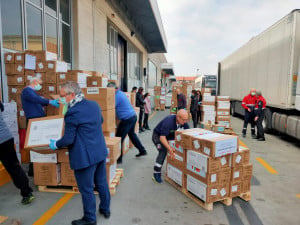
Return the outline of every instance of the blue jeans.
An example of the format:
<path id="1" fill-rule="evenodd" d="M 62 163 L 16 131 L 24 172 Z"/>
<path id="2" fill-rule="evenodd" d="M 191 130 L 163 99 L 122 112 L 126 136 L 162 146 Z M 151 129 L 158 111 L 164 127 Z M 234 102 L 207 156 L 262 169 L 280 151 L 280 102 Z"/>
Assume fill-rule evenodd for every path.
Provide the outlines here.
<path id="1" fill-rule="evenodd" d="M 137 116 L 135 114 L 134 116 L 129 118 L 130 119 L 122 120 L 121 120 L 118 126 L 116 135 L 117 137 L 121 137 L 121 143 L 123 143 L 124 140 L 127 134 L 128 134 L 129 138 L 133 144 L 139 151 L 141 153 L 146 151 L 135 132 L 135 125 L 137 120 Z M 121 154 L 121 155 L 119 159 L 122 159 L 123 153 L 123 146 L 122 144 Z"/>
<path id="2" fill-rule="evenodd" d="M 106 176 L 106 159 L 100 162 L 89 167 L 77 170 L 74 171 L 79 190 L 81 194 L 82 198 L 84 213 L 84 218 L 89 221 L 96 221 L 96 199 L 94 193 L 94 185 L 99 194 L 100 202 L 99 209 L 104 212 L 110 212 L 110 194 Z"/>

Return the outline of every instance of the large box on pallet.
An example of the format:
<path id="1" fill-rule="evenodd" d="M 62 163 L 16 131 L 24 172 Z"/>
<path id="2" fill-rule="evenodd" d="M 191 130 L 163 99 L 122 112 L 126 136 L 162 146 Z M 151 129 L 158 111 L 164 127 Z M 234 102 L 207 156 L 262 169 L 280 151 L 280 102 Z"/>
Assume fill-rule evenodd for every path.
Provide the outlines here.
<path id="1" fill-rule="evenodd" d="M 24 75 L 22 74 L 23 75 L 19 74 L 21 75 L 11 75 L 7 76 L 7 85 L 23 85 L 25 84 Z"/>
<path id="2" fill-rule="evenodd" d="M 115 119 L 115 108 L 107 110 L 103 110 L 102 112 L 103 120 L 102 126 L 102 130 L 105 132 L 111 132 L 115 131 L 116 126 Z"/>
<path id="3" fill-rule="evenodd" d="M 100 76 L 89 76 L 91 77 L 87 77 L 87 87 L 101 87 L 106 88 L 108 83 L 108 78 L 107 78 Z"/>
<path id="4" fill-rule="evenodd" d="M 69 153 L 68 149 L 60 149 L 56 151 L 57 153 L 57 162 L 60 163 L 69 163 Z"/>
<path id="5" fill-rule="evenodd" d="M 106 174 L 108 185 L 110 185 L 115 177 L 116 175 L 117 163 L 113 163 L 115 164 L 106 164 Z"/>
<path id="6" fill-rule="evenodd" d="M 61 182 L 60 184 L 64 186 L 77 186 L 76 178 L 75 177 L 74 172 L 75 171 L 70 168 L 70 164 L 68 163 L 61 163 Z"/>
<path id="7" fill-rule="evenodd" d="M 34 163 L 57 163 L 58 161 L 57 156 L 57 152 L 54 151 L 48 148 L 34 148 L 30 150 L 30 161 Z"/>
<path id="8" fill-rule="evenodd" d="M 229 197 L 234 197 L 239 196 L 242 192 L 242 182 L 231 182 L 230 185 L 230 190 Z"/>
<path id="9" fill-rule="evenodd" d="M 83 93 L 86 99 L 96 101 L 100 106 L 102 110 L 107 110 L 116 108 L 115 107 L 115 89 L 113 88 L 104 88 L 94 87 L 91 87 L 87 88 L 82 88 Z"/>
<path id="10" fill-rule="evenodd" d="M 243 177 L 243 167 L 233 167 L 235 168 L 231 168 L 231 180 L 234 182 L 241 182 Z"/>
<path id="11" fill-rule="evenodd" d="M 112 164 L 116 163 L 117 159 L 120 157 L 121 153 L 121 138 L 119 137 L 105 137 L 105 140 L 107 148 L 108 154 L 106 162 L 108 164 Z"/>
<path id="12" fill-rule="evenodd" d="M 61 181 L 61 169 L 60 164 L 52 163 L 39 163 L 35 162 L 37 163 L 33 163 L 34 177 L 34 183 L 35 185 L 46 186 L 57 186 Z"/>
<path id="13" fill-rule="evenodd" d="M 169 141 L 169 145 L 175 150 L 175 154 L 180 155 L 178 156 L 184 157 L 185 153 L 184 154 L 184 150 L 180 144 L 180 141 L 178 144 L 178 142 L 174 140 L 170 140 L 172 141 Z"/>
<path id="14" fill-rule="evenodd" d="M 179 168 L 170 163 L 170 161 L 167 161 L 166 169 L 166 173 L 167 177 L 179 185 L 184 187 L 184 173 L 182 169 L 183 168 Z"/>
<path id="15" fill-rule="evenodd" d="M 183 171 L 185 170 L 185 166 L 186 162 L 185 157 L 182 157 L 175 153 L 175 157 L 172 161 L 170 154 L 168 152 L 167 157 L 167 162 L 170 164 Z"/>

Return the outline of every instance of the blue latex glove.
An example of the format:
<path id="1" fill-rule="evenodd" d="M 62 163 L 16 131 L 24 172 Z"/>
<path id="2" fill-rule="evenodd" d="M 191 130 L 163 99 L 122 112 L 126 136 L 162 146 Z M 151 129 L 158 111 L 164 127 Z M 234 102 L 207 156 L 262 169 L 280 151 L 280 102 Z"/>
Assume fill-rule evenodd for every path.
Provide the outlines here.
<path id="1" fill-rule="evenodd" d="M 59 100 L 57 99 L 53 100 L 50 100 L 49 103 L 50 104 L 53 106 L 58 108 L 59 106 Z"/>
<path id="2" fill-rule="evenodd" d="M 52 150 L 56 150 L 57 148 L 56 144 L 56 140 L 50 139 L 50 143 L 49 146 Z"/>

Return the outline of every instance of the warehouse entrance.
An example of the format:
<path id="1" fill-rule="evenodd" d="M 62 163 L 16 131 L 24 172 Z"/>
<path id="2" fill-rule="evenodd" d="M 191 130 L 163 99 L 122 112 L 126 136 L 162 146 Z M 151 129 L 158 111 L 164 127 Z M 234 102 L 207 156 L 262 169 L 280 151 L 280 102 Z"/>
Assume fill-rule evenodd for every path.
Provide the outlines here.
<path id="1" fill-rule="evenodd" d="M 127 82 L 127 45 L 126 41 L 122 36 L 118 35 L 118 80 L 120 85 L 119 85 L 122 91 L 126 92 L 128 91 Z"/>

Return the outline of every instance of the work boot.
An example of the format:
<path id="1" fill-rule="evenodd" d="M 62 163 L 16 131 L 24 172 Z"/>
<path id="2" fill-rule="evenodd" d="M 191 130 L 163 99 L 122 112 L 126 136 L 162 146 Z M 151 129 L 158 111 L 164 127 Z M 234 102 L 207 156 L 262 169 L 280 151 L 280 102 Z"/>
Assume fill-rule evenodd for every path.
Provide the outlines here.
<path id="1" fill-rule="evenodd" d="M 97 222 L 95 221 L 88 221 L 84 219 L 86 218 L 81 218 L 83 219 L 80 219 L 72 221 L 72 225 L 97 225 Z"/>
<path id="2" fill-rule="evenodd" d="M 152 180 L 157 183 L 161 184 L 163 182 L 161 178 L 161 173 L 153 173 L 153 175 Z"/>
<path id="3" fill-rule="evenodd" d="M 258 137 L 254 134 L 253 134 L 250 136 L 254 139 L 256 139 Z"/>
<path id="4" fill-rule="evenodd" d="M 110 218 L 110 212 L 104 212 L 103 210 L 99 209 L 99 213 L 103 215 L 105 219 L 106 217 L 106 219 Z"/>
<path id="5" fill-rule="evenodd" d="M 140 129 L 139 127 L 139 133 L 141 133 L 145 131 L 145 129 L 141 127 Z"/>
<path id="6" fill-rule="evenodd" d="M 246 134 L 242 134 L 242 137 L 245 138 L 246 136 Z"/>
<path id="7" fill-rule="evenodd" d="M 263 137 L 261 137 L 256 140 L 258 141 L 265 141 L 265 138 Z"/>
<path id="8" fill-rule="evenodd" d="M 143 152 L 139 152 L 136 156 L 136 157 L 140 157 L 146 155 L 147 155 L 147 151 L 141 151 Z"/>
<path id="9" fill-rule="evenodd" d="M 31 203 L 35 198 L 31 192 L 28 196 L 24 197 L 23 198 L 21 202 L 23 205 L 26 205 Z"/>

